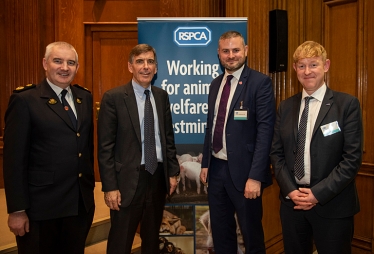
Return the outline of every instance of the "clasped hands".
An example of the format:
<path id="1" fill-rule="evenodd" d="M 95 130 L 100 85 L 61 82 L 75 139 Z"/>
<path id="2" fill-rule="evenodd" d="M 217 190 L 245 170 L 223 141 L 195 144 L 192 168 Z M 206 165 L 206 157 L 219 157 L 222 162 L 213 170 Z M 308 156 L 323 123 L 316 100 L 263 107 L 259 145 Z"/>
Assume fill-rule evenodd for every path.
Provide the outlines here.
<path id="1" fill-rule="evenodd" d="M 295 190 L 289 193 L 288 196 L 295 204 L 294 209 L 299 210 L 309 210 L 315 206 L 318 202 L 318 201 L 315 197 L 310 188 L 300 188 L 297 190 Z"/>

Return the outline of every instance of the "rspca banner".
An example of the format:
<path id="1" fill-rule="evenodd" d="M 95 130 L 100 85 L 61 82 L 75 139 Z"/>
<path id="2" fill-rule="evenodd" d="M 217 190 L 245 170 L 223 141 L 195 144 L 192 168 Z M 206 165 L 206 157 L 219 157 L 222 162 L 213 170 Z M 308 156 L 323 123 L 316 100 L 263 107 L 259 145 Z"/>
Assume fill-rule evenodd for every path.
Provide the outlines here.
<path id="1" fill-rule="evenodd" d="M 158 64 L 158 70 L 153 84 L 167 91 L 169 95 L 170 99 L 174 130 L 176 143 L 179 151 L 184 151 L 183 147 L 188 147 L 187 151 L 200 150 L 195 152 L 202 152 L 202 145 L 204 141 L 207 112 L 208 108 L 207 99 L 211 81 L 223 72 L 223 69 L 219 62 L 217 51 L 219 37 L 225 32 L 231 30 L 236 30 L 243 34 L 244 38 L 247 38 L 247 18 L 138 18 L 138 43 L 148 43 L 156 49 Z M 200 144 L 199 148 L 193 149 L 194 145 Z"/>

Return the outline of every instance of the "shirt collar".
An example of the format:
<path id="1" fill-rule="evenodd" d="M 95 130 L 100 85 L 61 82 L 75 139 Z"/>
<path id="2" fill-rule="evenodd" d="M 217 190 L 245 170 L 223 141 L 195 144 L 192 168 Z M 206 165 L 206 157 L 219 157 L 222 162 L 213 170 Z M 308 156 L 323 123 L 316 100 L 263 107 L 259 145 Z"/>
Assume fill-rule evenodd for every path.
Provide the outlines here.
<path id="1" fill-rule="evenodd" d="M 227 71 L 225 71 L 224 79 L 225 81 L 228 75 L 233 75 L 236 80 L 239 80 L 242 72 L 244 68 L 245 64 L 243 64 L 243 66 L 231 74 L 227 73 Z"/>
<path id="2" fill-rule="evenodd" d="M 151 85 L 149 85 L 149 87 L 145 89 L 145 88 L 140 85 L 133 80 L 132 79 L 133 90 L 134 88 L 134 93 L 141 98 L 142 96 L 143 98 L 144 92 L 146 89 L 150 91 L 150 95 L 152 94 Z"/>
<path id="3" fill-rule="evenodd" d="M 302 100 L 306 97 L 311 96 L 315 99 L 321 102 L 322 102 L 327 89 L 325 82 L 320 88 L 316 90 L 313 94 L 310 95 L 309 96 L 303 88 L 302 96 Z"/>
<path id="4" fill-rule="evenodd" d="M 56 94 L 56 95 L 60 95 L 63 89 L 60 87 L 55 85 L 50 81 L 49 81 L 47 77 L 47 80 L 46 78 L 47 82 Z M 71 94 L 71 90 L 70 85 L 65 89 L 67 90 L 69 95 Z"/>

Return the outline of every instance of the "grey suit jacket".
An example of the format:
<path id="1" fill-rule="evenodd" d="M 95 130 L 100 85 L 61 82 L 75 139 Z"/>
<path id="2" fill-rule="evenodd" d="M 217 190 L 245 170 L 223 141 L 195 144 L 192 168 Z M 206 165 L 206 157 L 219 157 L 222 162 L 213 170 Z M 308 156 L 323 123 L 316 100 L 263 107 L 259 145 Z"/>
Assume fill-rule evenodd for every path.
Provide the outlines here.
<path id="1" fill-rule="evenodd" d="M 125 85 L 114 88 L 108 91 L 103 95 L 100 107 L 98 122 L 98 154 L 99 166 L 102 184 L 102 190 L 106 192 L 115 190 L 119 190 L 122 195 L 121 207 L 126 207 L 130 204 L 135 194 L 136 189 L 139 177 L 139 167 L 141 163 L 142 152 L 141 135 L 141 130 L 136 99 L 131 81 Z M 167 92 L 157 87 L 152 86 L 152 91 L 155 101 L 157 110 L 162 150 L 164 173 L 168 192 L 169 190 L 169 177 L 176 175 L 179 171 L 179 166 L 176 156 L 176 152 L 169 99 Z"/>
<path id="2" fill-rule="evenodd" d="M 359 202 L 355 182 L 355 177 L 360 168 L 362 157 L 362 123 L 360 105 L 358 99 L 350 95 L 332 90 L 327 88 L 313 131 L 310 145 L 311 167 L 311 191 L 319 202 L 314 208 L 319 215 L 328 218 L 341 218 L 353 215 L 359 211 Z M 301 101 L 301 93 L 281 102 L 278 110 L 272 146 L 271 157 L 276 179 L 281 189 L 280 200 L 287 205 L 294 206 L 293 202 L 285 197 L 297 187 L 293 171 L 296 153 L 299 110 Z M 321 126 L 331 123 L 337 121 L 341 131 L 325 137 L 321 130 Z"/>

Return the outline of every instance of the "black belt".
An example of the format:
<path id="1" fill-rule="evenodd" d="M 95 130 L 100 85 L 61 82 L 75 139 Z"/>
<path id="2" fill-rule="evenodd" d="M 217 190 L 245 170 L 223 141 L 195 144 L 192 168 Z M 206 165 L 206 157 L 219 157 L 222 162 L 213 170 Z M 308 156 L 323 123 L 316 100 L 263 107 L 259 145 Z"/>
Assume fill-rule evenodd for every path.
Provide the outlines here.
<path id="1" fill-rule="evenodd" d="M 310 185 L 308 184 L 297 184 L 297 188 L 310 188 Z"/>
<path id="2" fill-rule="evenodd" d="M 139 167 L 140 170 L 145 170 L 145 164 L 141 164 Z M 162 162 L 158 162 L 158 167 L 162 167 L 163 163 Z"/>

